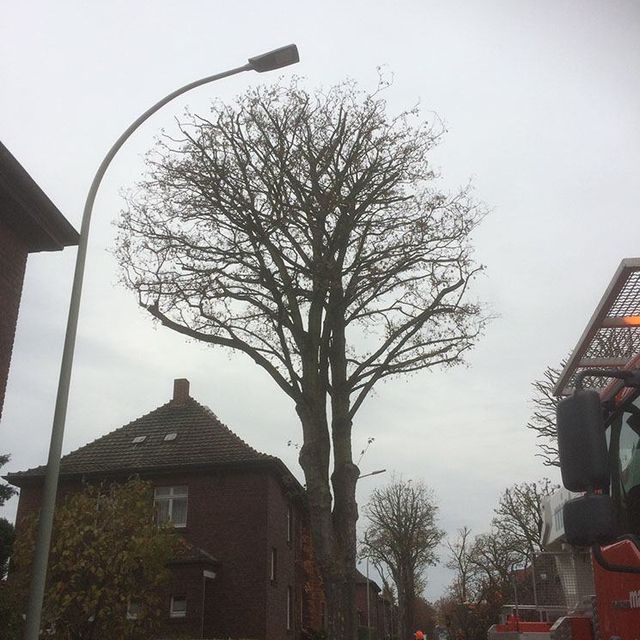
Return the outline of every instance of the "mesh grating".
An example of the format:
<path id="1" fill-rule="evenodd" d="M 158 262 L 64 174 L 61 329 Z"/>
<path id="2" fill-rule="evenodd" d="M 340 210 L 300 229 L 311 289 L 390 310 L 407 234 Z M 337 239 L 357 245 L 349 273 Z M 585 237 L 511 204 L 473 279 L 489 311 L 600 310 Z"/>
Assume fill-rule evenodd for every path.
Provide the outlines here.
<path id="1" fill-rule="evenodd" d="M 615 321 L 623 318 L 640 317 L 640 258 L 624 260 L 601 302 L 599 309 L 592 319 L 563 372 L 554 392 L 560 395 L 568 394 L 575 386 L 575 379 L 577 374 L 589 368 L 625 368 L 640 355 L 640 326 L 626 325 Z M 584 388 L 603 390 L 609 386 L 614 378 L 584 378 Z M 604 326 L 618 323 L 623 326 Z"/>
<path id="2" fill-rule="evenodd" d="M 640 352 L 640 327 L 619 327 L 617 328 L 599 328 L 590 343 L 583 357 L 592 358 L 610 358 L 614 357 L 627 358 L 631 358 Z"/>
<path id="3" fill-rule="evenodd" d="M 618 328 L 599 328 L 589 344 L 583 358 L 594 359 L 621 358 L 629 361 L 640 353 L 640 327 L 620 327 Z M 586 377 L 583 384 L 584 388 L 605 389 L 613 380 L 612 378 Z M 578 366 L 569 379 L 568 386 L 574 388 L 576 375 L 587 367 Z"/>
<path id="4" fill-rule="evenodd" d="M 589 389 L 604 390 L 615 378 L 592 377 L 587 377 L 583 379 L 583 389 Z M 578 373 L 584 370 L 586 368 L 579 367 L 574 374 L 570 377 L 568 385 L 569 388 L 575 388 L 575 379 Z"/>
<path id="5" fill-rule="evenodd" d="M 630 273 L 624 285 L 612 305 L 608 315 L 617 318 L 627 316 L 635 316 L 640 315 L 640 271 L 635 271 Z"/>
<path id="6" fill-rule="evenodd" d="M 570 612 L 586 612 L 591 609 L 591 601 L 595 591 L 591 561 L 589 552 L 542 552 L 536 556 L 534 564 L 523 570 L 517 570 L 510 578 L 513 602 L 519 602 L 519 616 L 524 620 L 543 620 L 553 621 Z M 508 606 L 514 612 L 514 604 Z"/>

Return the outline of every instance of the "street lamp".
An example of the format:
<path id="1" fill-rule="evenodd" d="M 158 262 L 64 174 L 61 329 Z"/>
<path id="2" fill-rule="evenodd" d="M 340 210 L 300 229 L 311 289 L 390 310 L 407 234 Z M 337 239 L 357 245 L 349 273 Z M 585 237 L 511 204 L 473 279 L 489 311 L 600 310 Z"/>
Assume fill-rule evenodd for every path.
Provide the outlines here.
<path id="1" fill-rule="evenodd" d="M 369 562 L 369 558 L 367 556 L 366 563 L 366 596 L 367 618 L 367 636 L 370 640 L 371 636 L 371 627 L 370 604 Z M 358 479 L 359 480 L 363 478 L 375 475 L 385 473 L 387 469 L 379 469 L 359 476 Z"/>
<path id="2" fill-rule="evenodd" d="M 284 67 L 299 62 L 297 46 L 292 44 L 248 59 L 247 64 L 215 75 L 209 76 L 186 85 L 169 94 L 154 105 L 133 122 L 117 140 L 105 156 L 94 177 L 84 207 L 69 310 L 47 465 L 38 528 L 26 621 L 25 640 L 38 640 L 55 503 L 65 422 L 78 319 L 91 215 L 98 188 L 111 161 L 118 151 L 135 130 L 152 115 L 171 100 L 192 89 L 245 71 L 256 71 L 260 73 Z"/>
<path id="3" fill-rule="evenodd" d="M 363 478 L 379 474 L 386 472 L 386 469 L 379 469 L 359 476 L 358 479 L 359 480 Z"/>

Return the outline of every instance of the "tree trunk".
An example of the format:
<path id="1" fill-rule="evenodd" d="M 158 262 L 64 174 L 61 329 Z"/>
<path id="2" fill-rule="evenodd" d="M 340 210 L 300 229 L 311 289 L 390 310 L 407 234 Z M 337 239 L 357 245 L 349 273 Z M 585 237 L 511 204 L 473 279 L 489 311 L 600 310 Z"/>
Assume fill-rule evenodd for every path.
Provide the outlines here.
<path id="1" fill-rule="evenodd" d="M 300 453 L 300 462 L 305 474 L 309 505 L 312 539 L 319 570 L 323 581 L 328 621 L 328 637 L 332 640 L 354 640 L 357 636 L 357 621 L 355 599 L 356 533 L 357 507 L 355 496 L 355 488 L 359 472 L 351 459 L 351 420 L 343 409 L 337 417 L 334 406 L 332 424 L 334 455 L 334 471 L 331 477 L 334 499 L 333 510 L 328 474 L 330 446 L 328 425 L 323 405 L 319 401 L 315 403 L 299 403 L 296 408 L 303 426 L 304 443 Z"/>
<path id="2" fill-rule="evenodd" d="M 347 367 L 343 301 L 343 294 L 340 286 L 334 286 L 331 296 L 331 309 L 334 315 L 331 320 L 332 330 L 329 354 L 332 387 L 331 394 L 331 428 L 334 462 L 334 469 L 331 479 L 334 497 L 333 524 L 336 546 L 334 552 L 337 572 L 341 586 L 341 601 L 335 603 L 340 622 L 339 626 L 335 630 L 335 639 L 353 640 L 357 639 L 358 623 L 356 612 L 356 595 L 355 578 L 357 549 L 356 538 L 356 527 L 358 512 L 355 495 L 359 469 L 353 462 L 351 437 L 352 433 L 352 422 L 350 414 L 350 392 L 347 381 Z M 339 283 L 340 279 L 336 274 L 335 283 Z"/>
<path id="3" fill-rule="evenodd" d="M 397 579 L 398 595 L 399 623 L 400 638 L 410 638 L 416 630 L 415 628 L 415 587 L 412 575 L 405 575 L 404 571 L 401 569 L 399 578 Z"/>
<path id="4" fill-rule="evenodd" d="M 337 585 L 333 595 L 337 596 L 332 605 L 334 616 L 331 639 L 339 640 L 356 640 L 358 624 L 356 613 L 355 571 L 356 563 L 356 535 L 357 507 L 355 499 L 355 485 L 358 475 L 358 468 L 353 463 L 340 465 L 332 475 L 332 480 L 335 502 L 333 514 L 334 548 L 334 579 Z"/>
<path id="5" fill-rule="evenodd" d="M 304 442 L 300 455 L 300 462 L 306 477 L 314 548 L 324 586 L 328 619 L 328 636 L 330 640 L 356 640 L 358 627 L 356 612 L 355 576 L 356 556 L 356 524 L 358 516 L 355 492 L 359 471 L 352 458 L 351 439 L 350 395 L 347 380 L 346 345 L 344 327 L 343 293 L 339 285 L 341 272 L 339 268 L 328 281 L 320 274 L 314 284 L 314 291 L 319 291 L 318 299 L 323 302 L 310 311 L 310 334 L 317 339 L 306 345 L 304 362 L 306 387 L 303 400 L 297 404 L 297 411 L 303 426 Z M 321 329 L 322 310 L 329 280 L 333 283 L 325 330 Z M 328 475 L 331 444 L 334 464 L 331 482 L 333 493 L 333 507 Z M 331 402 L 331 439 L 330 441 L 327 414 L 327 396 Z M 322 238 L 317 242 L 322 246 Z M 329 386 L 329 368 L 331 381 Z"/>

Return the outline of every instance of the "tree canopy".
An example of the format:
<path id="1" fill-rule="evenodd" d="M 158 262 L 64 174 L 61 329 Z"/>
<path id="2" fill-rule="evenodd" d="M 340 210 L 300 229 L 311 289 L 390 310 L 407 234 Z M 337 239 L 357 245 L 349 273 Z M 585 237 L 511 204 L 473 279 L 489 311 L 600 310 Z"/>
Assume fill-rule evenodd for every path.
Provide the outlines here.
<path id="1" fill-rule="evenodd" d="M 15 535 L 14 526 L 5 518 L 0 518 L 0 580 L 5 577 L 8 567 L 8 562 L 11 555 L 12 547 Z M 15 489 L 9 485 L 0 482 L 0 507 L 16 493 Z M 8 454 L 0 455 L 0 468 L 6 464 L 10 458 Z"/>
<path id="2" fill-rule="evenodd" d="M 4 482 L 0 482 L 0 507 L 9 499 L 16 494 L 16 490 L 12 487 Z M 8 454 L 0 454 L 0 468 L 6 464 L 9 461 L 10 457 Z"/>
<path id="3" fill-rule="evenodd" d="M 349 83 L 312 95 L 297 84 L 251 89 L 233 105 L 214 104 L 209 118 L 188 114 L 179 126 L 180 137 L 163 137 L 148 158 L 149 175 L 129 201 L 129 209 L 121 216 L 118 251 L 128 284 L 139 294 L 140 302 L 167 325 L 197 339 L 243 351 L 264 367 L 287 394 L 298 400 L 303 394 L 307 348 L 317 348 L 314 359 L 328 391 L 332 393 L 329 346 L 339 327 L 362 330 L 349 341 L 347 386 L 354 395 L 352 415 L 377 380 L 440 363 L 455 363 L 476 339 L 481 325 L 478 306 L 462 299 L 475 268 L 468 236 L 485 213 L 466 188 L 451 195 L 440 191 L 427 156 L 443 134 L 437 124 L 417 122 L 414 110 L 391 118 L 382 99 L 360 93 Z"/>

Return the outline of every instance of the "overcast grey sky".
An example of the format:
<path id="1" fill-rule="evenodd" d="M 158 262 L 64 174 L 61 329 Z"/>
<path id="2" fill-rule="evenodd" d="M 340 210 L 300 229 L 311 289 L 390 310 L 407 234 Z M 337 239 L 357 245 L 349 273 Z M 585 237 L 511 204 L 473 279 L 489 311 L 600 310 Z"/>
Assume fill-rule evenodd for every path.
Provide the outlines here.
<path id="1" fill-rule="evenodd" d="M 282 75 L 301 74 L 309 86 L 334 84 L 348 76 L 373 89 L 379 65 L 387 65 L 395 80 L 386 95 L 392 110 L 419 104 L 443 117 L 450 131 L 433 158 L 451 189 L 472 179 L 477 194 L 493 211 L 475 234 L 476 256 L 488 268 L 473 292 L 498 316 L 468 360 L 468 368 L 428 372 L 382 385 L 357 416 L 354 439 L 357 450 L 375 438 L 362 463 L 362 473 L 385 466 L 389 473 L 361 480 L 359 501 L 395 474 L 426 481 L 439 497 L 441 525 L 450 533 L 467 524 L 477 533 L 487 528 L 499 494 L 507 485 L 544 476 L 532 435 L 524 427 L 530 413 L 531 382 L 572 348 L 621 258 L 639 255 L 640 77 L 640 2 L 608 0 L 422 0 L 418 1 L 230 2 L 178 1 L 32 2 L 3 2 L 0 29 L 0 138 L 72 223 L 78 227 L 84 199 L 95 170 L 110 145 L 139 114 L 165 94 L 190 81 L 244 63 L 248 56 L 294 41 L 300 49 L 301 63 Z M 89 252 L 64 451 L 70 451 L 168 401 L 174 377 L 189 377 L 193 395 L 257 449 L 280 456 L 299 478 L 296 451 L 286 443 L 301 440 L 294 409 L 273 383 L 246 358 L 217 352 L 152 325 L 129 292 L 117 286 L 117 268 L 107 249 L 112 246 L 112 221 L 122 206 L 121 192 L 141 177 L 144 153 L 162 126 L 168 128 L 186 106 L 204 113 L 212 96 L 229 99 L 253 83 L 277 81 L 278 75 L 241 75 L 194 91 L 168 106 L 137 132 L 115 159 L 98 196 Z M 25 469 L 46 461 L 75 250 L 32 256 L 29 261 L 0 435 L 0 450 L 13 456 L 5 471 Z M 446 569 L 431 570 L 427 596 L 437 598 L 450 578 Z M 13 500 L 4 511 L 11 518 L 16 506 Z"/>

